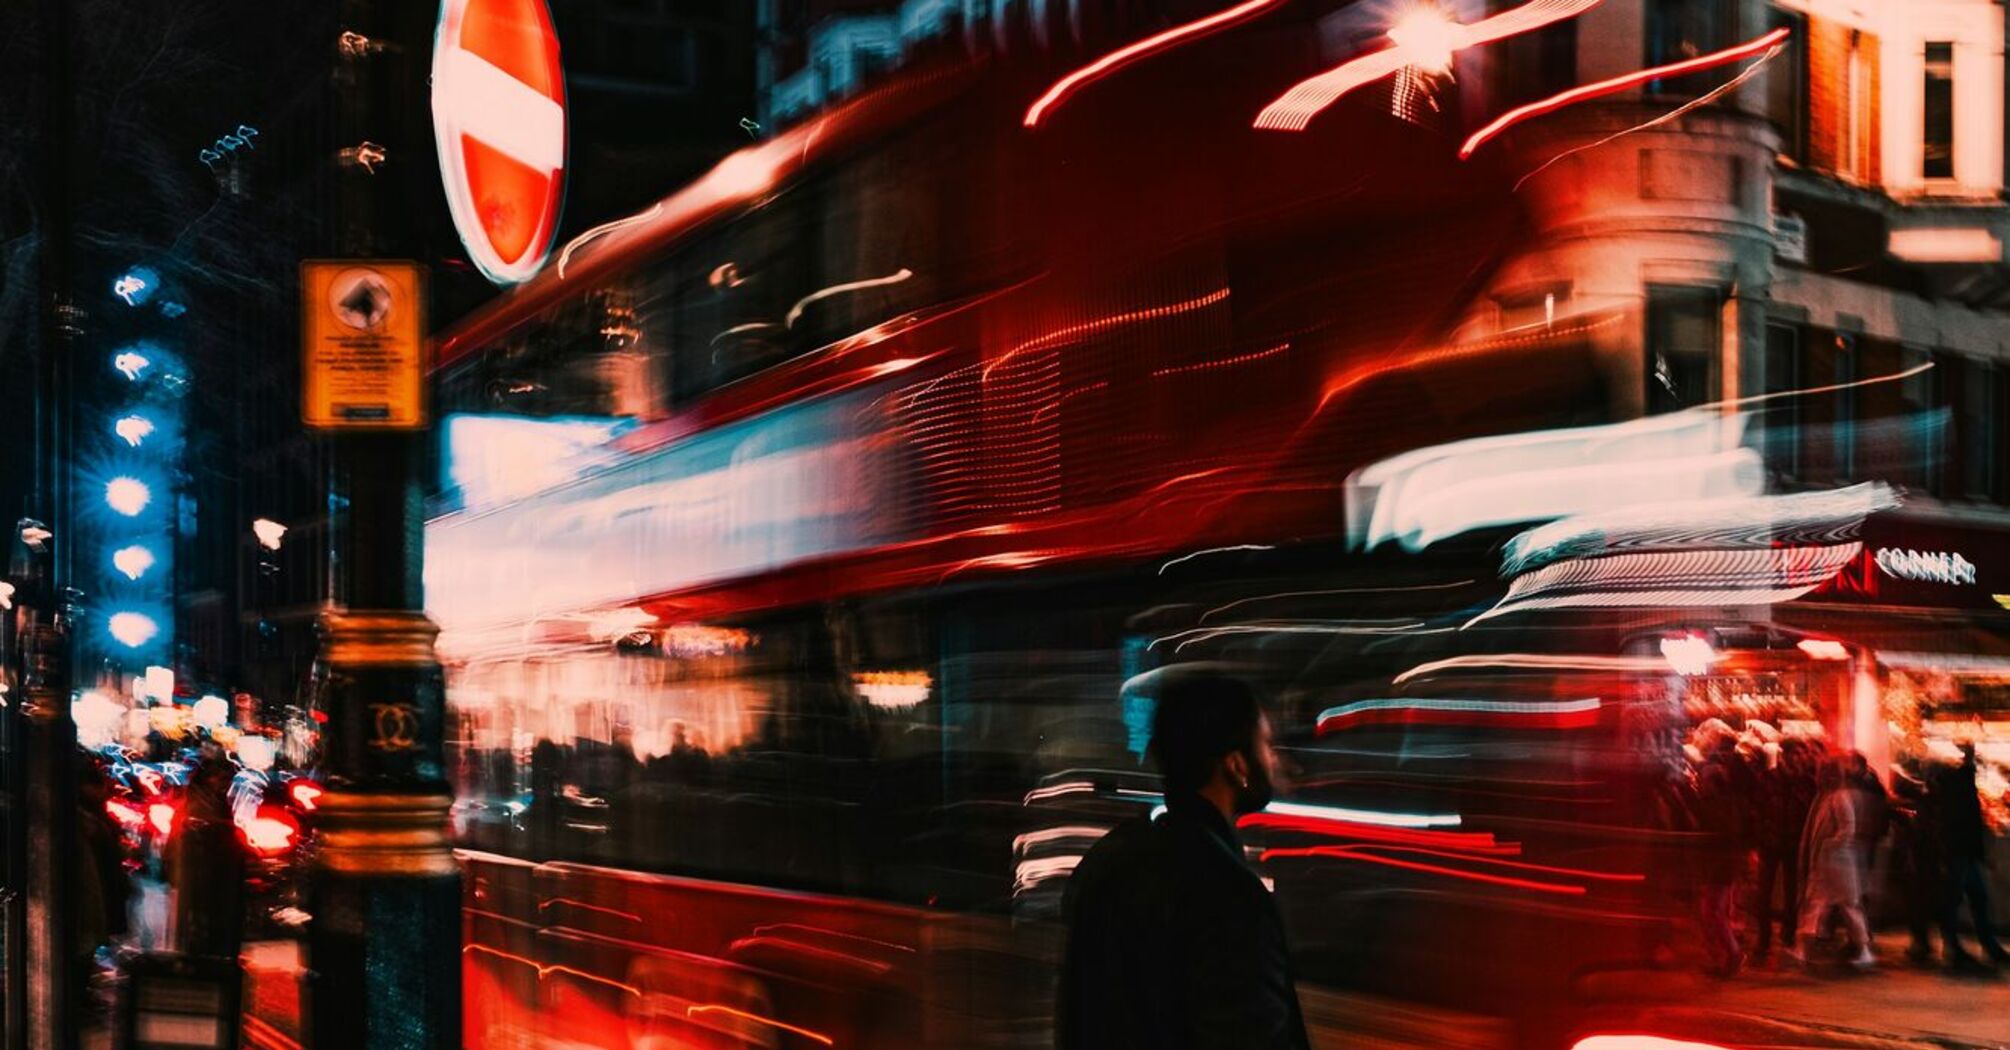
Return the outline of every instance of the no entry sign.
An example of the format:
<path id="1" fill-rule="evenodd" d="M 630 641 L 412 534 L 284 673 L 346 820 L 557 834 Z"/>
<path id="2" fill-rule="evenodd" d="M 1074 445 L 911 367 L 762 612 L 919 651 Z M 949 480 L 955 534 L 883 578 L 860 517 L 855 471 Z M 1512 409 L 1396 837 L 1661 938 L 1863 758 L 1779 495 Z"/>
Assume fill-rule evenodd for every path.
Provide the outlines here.
<path id="1" fill-rule="evenodd" d="M 566 143 L 566 117 L 558 41 L 544 0 L 444 0 L 432 65 L 432 108 L 442 179 L 459 236 L 477 268 L 498 285 L 521 282 L 536 274 L 548 255 L 557 227 L 562 198 Z"/>

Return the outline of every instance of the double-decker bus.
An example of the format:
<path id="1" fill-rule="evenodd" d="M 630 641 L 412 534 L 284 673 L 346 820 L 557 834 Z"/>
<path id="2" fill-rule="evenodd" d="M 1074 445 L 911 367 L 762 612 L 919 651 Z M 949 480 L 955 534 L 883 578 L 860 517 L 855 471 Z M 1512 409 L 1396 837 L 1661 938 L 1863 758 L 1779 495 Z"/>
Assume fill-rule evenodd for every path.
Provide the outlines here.
<path id="1" fill-rule="evenodd" d="M 1358 1031 L 1399 1018 L 1350 1015 L 1328 988 L 1392 992 L 1509 1019 L 1531 987 L 1602 952 L 1631 950 L 1645 905 L 1619 845 L 1581 829 L 1627 822 L 1610 757 L 1620 714 L 1565 704 L 1552 720 L 1364 717 L 1341 748 L 1320 715 L 1368 697 L 1431 650 L 1414 628 L 1498 590 L 1438 565 L 1345 553 L 1348 475 L 1409 448 L 1599 419 L 1606 399 L 1585 336 L 1596 316 L 1479 338 L 1462 329 L 1477 291 L 1525 233 L 1508 177 L 1457 157 L 1444 133 L 1372 92 L 1343 103 L 1304 136 L 1253 132 L 1249 119 L 1280 87 L 1276 56 L 1312 45 L 1314 27 L 1282 16 L 1095 82 L 1029 130 L 1021 115 L 1045 84 L 969 65 L 923 69 L 736 154 L 655 206 L 567 246 L 547 272 L 442 333 L 436 351 L 446 470 L 427 538 L 427 598 L 448 672 L 456 831 L 465 850 L 467 1046 L 1049 1046 L 1060 886 L 1098 834 L 1158 800 L 1143 754 L 1154 672 L 1210 651 L 1264 687 L 1302 777 L 1292 801 L 1245 826 L 1266 858 L 1301 954 L 1311 1021 Z M 1270 622 L 1302 625 L 1213 651 L 1193 644 Z"/>

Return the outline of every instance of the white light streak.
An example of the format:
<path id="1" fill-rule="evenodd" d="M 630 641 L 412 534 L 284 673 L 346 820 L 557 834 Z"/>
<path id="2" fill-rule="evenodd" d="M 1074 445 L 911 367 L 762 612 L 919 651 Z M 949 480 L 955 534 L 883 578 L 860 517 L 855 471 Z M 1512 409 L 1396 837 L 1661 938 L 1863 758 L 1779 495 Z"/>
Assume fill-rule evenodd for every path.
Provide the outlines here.
<path id="1" fill-rule="evenodd" d="M 1264 812 L 1272 814 L 1334 820 L 1402 828 L 1426 828 L 1459 827 L 1463 820 L 1457 813 L 1405 813 L 1369 810 L 1304 803 L 1272 802 L 1264 808 Z"/>
<path id="2" fill-rule="evenodd" d="M 1275 549 L 1275 545 L 1259 544 L 1241 544 L 1194 551 L 1174 558 L 1162 564 L 1157 574 L 1163 576 L 1168 568 L 1206 555 L 1247 551 L 1262 551 Z"/>
<path id="3" fill-rule="evenodd" d="M 885 276 L 837 284 L 811 293 L 798 300 L 786 314 L 784 324 L 791 329 L 808 306 L 824 299 L 851 292 L 901 283 L 913 277 L 913 272 L 905 266 L 893 273 Z"/>

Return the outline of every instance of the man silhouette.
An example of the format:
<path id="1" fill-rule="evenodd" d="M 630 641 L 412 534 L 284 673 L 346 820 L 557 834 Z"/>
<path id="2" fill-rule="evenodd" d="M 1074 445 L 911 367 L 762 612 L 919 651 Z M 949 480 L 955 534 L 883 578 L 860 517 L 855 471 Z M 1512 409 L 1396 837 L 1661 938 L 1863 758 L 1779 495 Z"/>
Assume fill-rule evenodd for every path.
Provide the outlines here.
<path id="1" fill-rule="evenodd" d="M 1115 829 L 1092 849 L 1071 877 L 1063 907 L 1070 929 L 1059 994 L 1058 1043 L 1063 1050 L 1122 1048 L 1216 1048 L 1300 1050 L 1309 1046 L 1295 989 L 1283 926 L 1269 891 L 1246 862 L 1232 822 L 1264 807 L 1281 778 L 1269 722 L 1247 685 L 1218 673 L 1198 672 L 1168 678 L 1157 698 L 1149 752 L 1163 774 L 1167 810 L 1155 820 L 1141 819 Z"/>

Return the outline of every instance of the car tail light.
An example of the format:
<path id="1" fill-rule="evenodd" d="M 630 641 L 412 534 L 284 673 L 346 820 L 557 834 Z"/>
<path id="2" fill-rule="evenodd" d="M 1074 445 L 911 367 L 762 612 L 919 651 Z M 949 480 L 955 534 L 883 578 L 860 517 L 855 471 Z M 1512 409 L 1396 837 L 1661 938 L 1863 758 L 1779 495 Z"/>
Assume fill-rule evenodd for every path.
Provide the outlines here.
<path id="1" fill-rule="evenodd" d="M 106 813 L 125 828 L 139 830 L 147 821 L 146 815 L 139 808 L 119 799 L 108 799 L 105 804 Z"/>
<path id="2" fill-rule="evenodd" d="M 147 808 L 147 820 L 160 836 L 166 836 L 170 834 L 176 815 L 176 810 L 172 805 L 165 803 L 154 803 Z"/>
<path id="3" fill-rule="evenodd" d="M 282 855 L 293 848 L 298 834 L 298 827 L 282 813 L 269 807 L 262 807 L 258 814 L 240 825 L 241 833 L 247 846 L 255 853 L 263 857 L 273 857 Z"/>
<path id="4" fill-rule="evenodd" d="M 317 807 L 318 800 L 324 793 L 323 788 L 311 781 L 302 779 L 293 781 L 288 787 L 288 793 L 294 805 L 304 812 L 313 812 Z"/>

